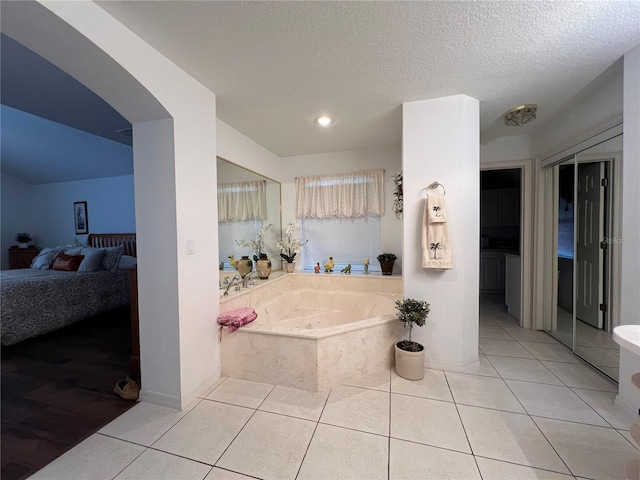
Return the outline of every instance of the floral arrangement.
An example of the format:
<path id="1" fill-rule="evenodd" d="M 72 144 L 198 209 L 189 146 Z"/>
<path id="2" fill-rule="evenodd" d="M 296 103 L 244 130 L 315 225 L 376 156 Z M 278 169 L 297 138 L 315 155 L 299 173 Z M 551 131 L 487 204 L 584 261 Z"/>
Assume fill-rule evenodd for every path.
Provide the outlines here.
<path id="1" fill-rule="evenodd" d="M 402 219 L 403 213 L 403 172 L 399 172 L 394 175 L 391 178 L 395 185 L 395 189 L 393 193 L 394 196 L 393 209 L 397 219 Z"/>
<path id="2" fill-rule="evenodd" d="M 279 241 L 276 243 L 277 247 L 281 250 L 280 256 L 288 263 L 293 263 L 296 255 L 309 240 L 303 242 L 300 240 L 293 237 L 294 232 L 295 228 L 293 224 L 289 223 L 285 231 L 286 235 L 286 241 Z"/>
<path id="3" fill-rule="evenodd" d="M 261 227 L 257 232 L 255 240 L 236 240 L 235 243 L 239 246 L 246 247 L 250 247 L 254 253 L 253 258 L 255 262 L 263 255 L 264 245 L 264 233 L 271 228 L 272 224 L 268 224 Z"/>

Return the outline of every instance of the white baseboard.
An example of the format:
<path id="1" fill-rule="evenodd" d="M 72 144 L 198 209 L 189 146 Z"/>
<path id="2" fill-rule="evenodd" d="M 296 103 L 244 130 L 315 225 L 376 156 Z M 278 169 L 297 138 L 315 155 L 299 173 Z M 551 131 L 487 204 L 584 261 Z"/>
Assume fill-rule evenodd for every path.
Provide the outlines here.
<path id="1" fill-rule="evenodd" d="M 220 378 L 220 372 L 216 372 L 212 377 L 203 382 L 190 394 L 180 397 L 160 393 L 146 390 L 143 388 L 140 392 L 139 400 L 142 402 L 146 402 L 168 407 L 173 408 L 178 410 L 182 410 L 190 406 L 200 398 L 205 396 L 208 391 Z"/>
<path id="2" fill-rule="evenodd" d="M 431 359 L 425 358 L 425 368 L 430 369 L 441 370 L 453 372 L 457 372 L 464 373 L 468 369 L 479 365 L 479 359 L 477 355 L 476 357 L 464 362 L 453 361 L 445 360 Z"/>
<path id="3" fill-rule="evenodd" d="M 172 395 L 168 395 L 156 392 L 148 391 L 143 388 L 140 392 L 139 400 L 142 402 L 146 402 L 154 404 L 168 407 L 173 408 L 178 410 L 182 410 L 182 403 L 180 398 L 176 396 Z"/>

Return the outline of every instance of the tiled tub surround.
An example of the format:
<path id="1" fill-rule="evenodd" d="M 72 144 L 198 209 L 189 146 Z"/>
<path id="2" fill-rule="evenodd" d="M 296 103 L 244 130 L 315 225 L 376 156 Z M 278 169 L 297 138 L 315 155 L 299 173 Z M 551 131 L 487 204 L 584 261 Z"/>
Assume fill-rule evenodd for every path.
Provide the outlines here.
<path id="1" fill-rule="evenodd" d="M 222 376 L 268 383 L 312 391 L 324 391 L 336 385 L 387 370 L 393 363 L 393 345 L 401 336 L 401 324 L 396 317 L 394 301 L 401 298 L 402 286 L 401 277 L 361 276 L 338 275 L 334 274 L 290 274 L 265 283 L 221 301 L 221 314 L 242 306 L 256 308 L 258 319 L 231 334 L 223 332 L 221 346 Z"/>

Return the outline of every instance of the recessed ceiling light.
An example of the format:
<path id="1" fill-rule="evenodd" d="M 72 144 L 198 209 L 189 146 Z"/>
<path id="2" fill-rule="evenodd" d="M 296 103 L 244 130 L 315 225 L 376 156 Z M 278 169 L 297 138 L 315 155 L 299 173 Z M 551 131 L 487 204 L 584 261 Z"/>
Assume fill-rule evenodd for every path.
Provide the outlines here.
<path id="1" fill-rule="evenodd" d="M 314 121 L 317 125 L 324 127 L 326 127 L 332 124 L 335 120 L 332 116 L 328 115 L 323 115 L 316 117 Z"/>

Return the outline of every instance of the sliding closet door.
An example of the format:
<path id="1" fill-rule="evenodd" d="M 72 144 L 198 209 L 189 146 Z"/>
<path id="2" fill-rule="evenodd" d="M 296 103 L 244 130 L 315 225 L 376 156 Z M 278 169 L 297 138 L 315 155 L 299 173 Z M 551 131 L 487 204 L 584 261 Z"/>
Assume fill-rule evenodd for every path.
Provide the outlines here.
<path id="1" fill-rule="evenodd" d="M 610 288 L 612 257 L 611 250 L 617 246 L 611 240 L 612 219 L 615 213 L 612 207 L 615 187 L 613 171 L 622 155 L 622 134 L 562 160 L 557 164 L 546 169 L 549 220 L 547 224 L 547 277 L 549 281 L 547 294 L 552 306 L 545 313 L 545 330 L 551 335 L 571 349 L 575 354 L 614 379 L 618 379 L 619 347 L 612 339 L 612 332 L 618 321 L 612 307 L 613 294 Z"/>

